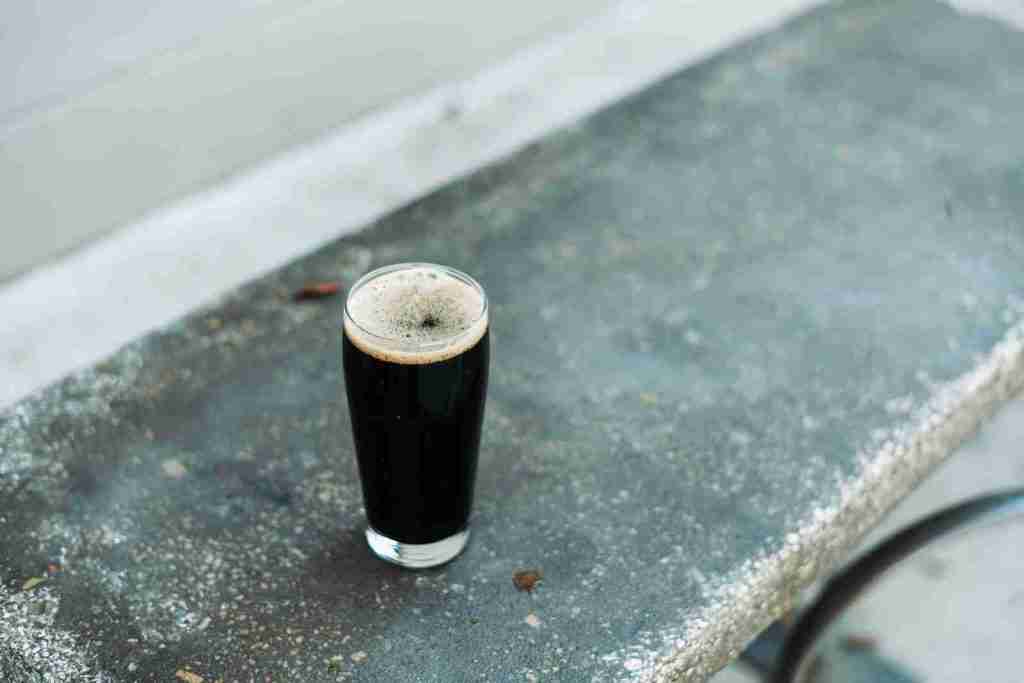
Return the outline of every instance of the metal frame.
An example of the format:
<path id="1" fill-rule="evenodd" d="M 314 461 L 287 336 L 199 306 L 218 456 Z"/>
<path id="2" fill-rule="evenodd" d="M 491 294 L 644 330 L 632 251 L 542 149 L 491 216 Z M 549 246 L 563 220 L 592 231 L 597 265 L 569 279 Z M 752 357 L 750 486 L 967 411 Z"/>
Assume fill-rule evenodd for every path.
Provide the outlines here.
<path id="1" fill-rule="evenodd" d="M 774 672 L 770 679 L 771 683 L 795 683 L 803 660 L 819 637 L 847 606 L 887 570 L 931 542 L 975 527 L 984 526 L 1018 516 L 1024 516 L 1024 488 L 1017 488 L 967 500 L 934 513 L 906 527 L 888 538 L 832 577 L 814 602 L 800 616 L 786 638 Z"/>

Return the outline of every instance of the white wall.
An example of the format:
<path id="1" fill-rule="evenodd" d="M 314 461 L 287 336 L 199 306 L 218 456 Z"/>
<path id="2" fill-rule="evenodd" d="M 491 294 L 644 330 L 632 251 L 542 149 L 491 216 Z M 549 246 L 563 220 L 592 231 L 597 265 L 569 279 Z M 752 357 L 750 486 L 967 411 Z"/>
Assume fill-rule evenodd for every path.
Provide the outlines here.
<path id="1" fill-rule="evenodd" d="M 124 0 L 38 0 L 34 3 L 11 3 L 0 36 L 0 279 L 31 267 L 163 205 L 290 148 L 314 140 L 356 116 L 438 84 L 469 75 L 551 33 L 568 30 L 604 10 L 610 0 L 521 0 L 515 3 L 482 3 L 464 0 L 429 3 L 389 0 L 230 0 L 212 3 L 189 0 L 141 3 Z"/>

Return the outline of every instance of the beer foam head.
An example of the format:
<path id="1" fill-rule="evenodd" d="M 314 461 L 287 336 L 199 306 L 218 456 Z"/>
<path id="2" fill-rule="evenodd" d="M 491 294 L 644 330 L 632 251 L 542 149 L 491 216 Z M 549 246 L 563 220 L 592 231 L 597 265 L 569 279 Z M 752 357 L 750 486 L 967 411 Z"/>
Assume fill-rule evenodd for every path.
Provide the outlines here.
<path id="1" fill-rule="evenodd" d="M 400 264 L 379 269 L 364 276 L 350 291 L 346 305 L 344 326 L 346 334 L 353 344 L 369 355 L 395 363 L 418 364 L 432 363 L 454 357 L 474 346 L 486 332 L 488 323 L 486 301 L 482 289 L 469 277 L 452 269 L 428 264 Z"/>

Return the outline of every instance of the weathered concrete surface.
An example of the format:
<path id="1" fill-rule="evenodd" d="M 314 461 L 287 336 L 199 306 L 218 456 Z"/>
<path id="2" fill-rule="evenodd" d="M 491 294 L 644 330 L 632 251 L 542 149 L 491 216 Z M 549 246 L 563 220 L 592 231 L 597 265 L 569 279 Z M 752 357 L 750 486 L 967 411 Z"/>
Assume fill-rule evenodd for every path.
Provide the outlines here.
<path id="1" fill-rule="evenodd" d="M 923 0 L 898 4 L 855 2 L 825 9 L 676 77 L 462 183 L 458 183 L 121 351 L 109 361 L 16 406 L 0 422 L 0 619 L 0 663 L 14 680 L 34 680 L 27 671 L 92 672 L 114 681 L 167 680 L 188 668 L 208 681 L 704 679 L 786 606 L 796 591 L 832 562 L 1024 380 L 1020 318 L 1024 312 L 1024 137 L 1024 36 Z M 370 558 L 361 537 L 362 514 L 340 373 L 339 302 L 294 305 L 287 292 L 309 278 L 352 279 L 377 264 L 414 259 L 445 261 L 478 277 L 492 297 L 494 357 L 473 540 L 467 554 L 443 570 L 402 572 Z M 545 579 L 533 595 L 514 591 L 512 571 L 537 567 Z M 53 575 L 24 594 L 25 581 L 48 573 Z"/>

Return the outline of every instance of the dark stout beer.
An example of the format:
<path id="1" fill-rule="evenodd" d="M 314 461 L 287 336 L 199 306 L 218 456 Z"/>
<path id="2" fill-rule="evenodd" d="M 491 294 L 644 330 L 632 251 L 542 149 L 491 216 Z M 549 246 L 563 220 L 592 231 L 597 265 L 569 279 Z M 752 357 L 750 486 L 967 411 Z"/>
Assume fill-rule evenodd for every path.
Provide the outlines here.
<path id="1" fill-rule="evenodd" d="M 486 299 L 481 288 L 471 278 L 451 269 L 425 264 L 404 264 L 373 271 L 352 287 L 346 304 L 343 358 L 347 395 L 369 528 L 367 535 L 373 550 L 386 559 L 410 566 L 429 566 L 451 559 L 466 543 L 488 379 L 489 341 Z"/>

